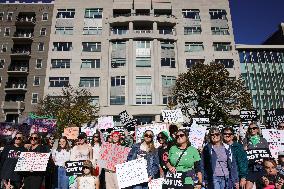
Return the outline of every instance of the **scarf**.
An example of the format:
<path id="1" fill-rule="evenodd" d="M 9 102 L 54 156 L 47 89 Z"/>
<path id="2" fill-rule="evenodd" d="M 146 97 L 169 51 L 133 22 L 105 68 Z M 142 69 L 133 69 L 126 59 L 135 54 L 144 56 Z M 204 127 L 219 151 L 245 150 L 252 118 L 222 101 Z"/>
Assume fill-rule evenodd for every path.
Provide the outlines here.
<path id="1" fill-rule="evenodd" d="M 260 136 L 258 135 L 254 135 L 256 136 L 251 136 L 250 141 L 253 145 L 254 146 L 256 146 L 260 141 Z"/>

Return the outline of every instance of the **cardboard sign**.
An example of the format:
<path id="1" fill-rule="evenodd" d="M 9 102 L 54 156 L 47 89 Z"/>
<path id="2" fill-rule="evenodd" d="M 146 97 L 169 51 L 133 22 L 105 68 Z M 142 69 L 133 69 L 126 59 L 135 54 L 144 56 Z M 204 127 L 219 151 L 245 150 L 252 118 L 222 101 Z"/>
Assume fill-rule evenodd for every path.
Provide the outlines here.
<path id="1" fill-rule="evenodd" d="M 182 123 L 184 121 L 183 116 L 181 109 L 177 109 L 175 110 L 162 110 L 162 114 L 164 122 L 169 123 Z"/>
<path id="2" fill-rule="evenodd" d="M 255 110 L 241 110 L 240 113 L 240 118 L 242 122 L 251 121 L 257 121 L 257 111 Z"/>
<path id="3" fill-rule="evenodd" d="M 105 129 L 112 128 L 114 127 L 113 116 L 109 116 L 105 117 L 102 117 L 98 118 L 98 129 Z"/>
<path id="4" fill-rule="evenodd" d="M 56 119 L 44 119 L 38 118 L 36 119 L 31 119 L 30 123 L 31 127 L 30 133 L 46 133 L 53 134 L 55 132 L 56 128 Z"/>
<path id="5" fill-rule="evenodd" d="M 11 136 L 16 134 L 18 130 L 17 130 L 16 126 L 15 126 L 10 123 L 0 123 L 0 136 Z"/>
<path id="6" fill-rule="evenodd" d="M 68 161 L 65 163 L 66 169 L 66 175 L 69 176 L 76 175 L 80 175 L 82 174 L 83 166 L 83 162 L 85 161 Z"/>
<path id="7" fill-rule="evenodd" d="M 139 120 L 135 119 L 130 118 L 130 117 L 126 110 L 124 111 L 119 114 L 121 122 L 124 126 L 124 127 L 128 128 L 126 127 L 136 127 L 134 126 L 138 125 L 138 121 Z"/>
<path id="8" fill-rule="evenodd" d="M 277 128 L 278 124 L 280 123 L 284 123 L 284 108 L 280 108 L 282 109 L 275 109 L 269 110 L 265 110 L 265 116 L 264 116 L 267 123 L 269 125 L 273 128 Z"/>
<path id="9" fill-rule="evenodd" d="M 27 152 L 21 152 L 20 156 L 15 167 L 15 171 L 46 171 L 47 164 L 50 156 L 50 153 L 45 153 Z"/>
<path id="10" fill-rule="evenodd" d="M 144 132 L 147 130 L 151 130 L 154 134 L 154 138 L 153 138 L 155 146 L 156 147 L 157 147 L 161 144 L 159 144 L 156 137 L 159 133 L 163 131 L 167 131 L 168 129 L 168 128 L 167 124 L 163 123 L 157 123 L 153 124 L 149 124 L 140 126 L 137 126 L 135 130 L 136 134 L 136 142 L 138 143 L 142 141 Z"/>
<path id="11" fill-rule="evenodd" d="M 68 137 L 66 138 L 69 139 L 74 140 L 78 138 L 79 132 L 79 127 L 66 127 L 68 128 L 64 128 L 64 136 Z"/>
<path id="12" fill-rule="evenodd" d="M 252 150 L 248 150 L 246 151 L 248 160 L 250 161 L 263 160 L 263 158 L 267 158 L 271 157 L 271 153 L 270 155 L 269 149 L 250 149 Z"/>
<path id="13" fill-rule="evenodd" d="M 92 137 L 97 130 L 97 127 L 83 126 L 85 127 L 81 127 L 80 129 L 80 133 L 81 132 L 87 133 L 85 134 L 89 137 Z"/>
<path id="14" fill-rule="evenodd" d="M 278 155 L 280 151 L 284 151 L 284 132 L 283 130 L 269 129 L 263 129 L 262 132 L 263 136 L 267 141 L 269 144 L 269 149 L 271 153 L 271 154 L 274 158 L 278 158 Z"/>
<path id="15" fill-rule="evenodd" d="M 169 171 L 168 171 L 165 177 L 163 185 L 163 189 L 183 189 L 184 187 L 184 185 L 186 174 L 185 172 L 178 172 L 172 173 Z"/>
<path id="16" fill-rule="evenodd" d="M 127 147 L 122 146 L 106 142 L 102 144 L 100 154 L 101 158 L 98 163 L 100 167 L 105 168 L 109 170 L 115 171 L 115 166 L 118 164 L 124 163 L 127 159 L 128 153 L 129 153 L 131 149 Z"/>
<path id="17" fill-rule="evenodd" d="M 159 179 L 154 179 L 149 182 L 148 184 L 148 188 L 151 189 L 162 189 L 163 184 L 164 180 L 164 178 L 157 178 Z"/>
<path id="18" fill-rule="evenodd" d="M 148 179 L 147 166 L 147 160 L 143 158 L 141 158 L 139 159 L 133 160 L 125 163 L 116 165 L 116 172 L 118 184 L 119 188 L 124 188 L 142 183 L 147 182 L 149 178 Z"/>
<path id="19" fill-rule="evenodd" d="M 203 146 L 203 144 L 207 128 L 208 127 L 201 126 L 197 126 L 195 125 L 190 128 L 189 136 L 189 140 L 191 143 L 191 145 L 198 149 L 199 148 Z"/>

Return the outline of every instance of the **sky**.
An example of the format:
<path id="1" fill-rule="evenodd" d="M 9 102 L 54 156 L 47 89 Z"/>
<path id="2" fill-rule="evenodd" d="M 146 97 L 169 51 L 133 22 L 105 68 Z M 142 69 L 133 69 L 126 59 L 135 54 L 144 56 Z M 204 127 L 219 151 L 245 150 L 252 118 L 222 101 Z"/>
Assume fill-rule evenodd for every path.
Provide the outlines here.
<path id="1" fill-rule="evenodd" d="M 277 30 L 280 23 L 284 21 L 284 0 L 229 0 L 230 4 L 233 26 L 236 44 L 260 44 Z"/>

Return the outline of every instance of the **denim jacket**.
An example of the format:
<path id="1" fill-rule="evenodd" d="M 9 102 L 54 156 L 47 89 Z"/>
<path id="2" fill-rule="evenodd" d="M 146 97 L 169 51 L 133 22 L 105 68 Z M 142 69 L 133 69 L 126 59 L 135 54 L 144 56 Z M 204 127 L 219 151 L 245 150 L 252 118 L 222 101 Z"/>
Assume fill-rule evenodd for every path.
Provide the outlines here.
<path id="1" fill-rule="evenodd" d="M 216 166 L 217 159 L 217 155 L 213 148 L 211 144 L 207 144 L 204 148 L 202 154 L 202 159 L 201 163 L 202 173 L 204 177 L 204 178 L 208 183 L 212 183 L 213 181 L 213 176 L 214 170 Z M 236 160 L 234 156 L 232 156 L 232 160 L 231 161 L 230 149 L 225 149 L 227 156 L 227 164 L 229 172 L 229 186 L 233 187 L 235 183 L 236 183 L 239 181 L 238 176 L 237 165 Z"/>
<path id="2" fill-rule="evenodd" d="M 154 179 L 159 177 L 159 163 L 158 152 L 156 149 L 154 152 L 150 152 L 146 154 L 147 166 L 147 171 L 149 178 L 150 176 Z M 137 159 L 137 155 L 140 150 L 140 147 L 141 143 L 137 143 L 139 144 L 134 144 L 128 155 L 127 160 L 128 161 L 134 160 Z"/>

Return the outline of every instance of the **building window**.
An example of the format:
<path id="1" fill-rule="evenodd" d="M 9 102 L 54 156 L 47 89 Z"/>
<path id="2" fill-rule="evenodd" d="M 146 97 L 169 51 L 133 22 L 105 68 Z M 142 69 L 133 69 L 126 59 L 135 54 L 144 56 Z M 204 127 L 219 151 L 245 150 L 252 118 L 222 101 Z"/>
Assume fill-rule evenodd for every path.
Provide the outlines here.
<path id="1" fill-rule="evenodd" d="M 84 52 L 101 52 L 101 42 L 82 42 L 83 53 Z"/>
<path id="2" fill-rule="evenodd" d="M 31 104 L 37 104 L 38 102 L 38 93 L 32 93 L 32 97 Z"/>
<path id="3" fill-rule="evenodd" d="M 2 81 L 2 77 L 0 75 L 0 86 L 1 88 Z"/>
<path id="4" fill-rule="evenodd" d="M 111 77 L 111 85 L 112 87 L 119 86 L 125 86 L 125 76 L 114 76 L 116 77 Z"/>
<path id="5" fill-rule="evenodd" d="M 174 42 L 168 41 L 161 41 L 161 49 L 164 50 L 173 50 L 174 48 Z"/>
<path id="6" fill-rule="evenodd" d="M 186 42 L 185 45 L 185 52 L 200 52 L 204 50 L 203 42 Z"/>
<path id="7" fill-rule="evenodd" d="M 186 59 L 186 66 L 187 68 L 191 68 L 193 66 L 198 63 L 204 63 L 205 61 L 205 59 Z"/>
<path id="8" fill-rule="evenodd" d="M 10 21 L 12 21 L 13 13 L 14 12 L 8 12 L 7 16 L 7 20 Z"/>
<path id="9" fill-rule="evenodd" d="M 73 27 L 55 27 L 55 34 L 62 35 L 73 35 Z"/>
<path id="10" fill-rule="evenodd" d="M 82 59 L 81 62 L 82 60 L 81 68 L 100 68 L 100 59 Z"/>
<path id="11" fill-rule="evenodd" d="M 148 49 L 152 46 L 151 45 L 150 41 L 136 41 L 136 48 L 144 48 Z"/>
<path id="12" fill-rule="evenodd" d="M 224 65 L 226 69 L 227 68 L 233 68 L 234 66 L 234 60 L 232 59 L 216 59 L 215 61 L 216 63 L 220 63 Z"/>
<path id="13" fill-rule="evenodd" d="M 215 42 L 213 43 L 214 51 L 231 51 L 232 49 L 231 43 L 229 42 Z"/>
<path id="14" fill-rule="evenodd" d="M 68 87 L 69 85 L 69 77 L 49 77 L 49 81 L 50 85 L 49 87 Z"/>
<path id="15" fill-rule="evenodd" d="M 76 17 L 75 16 L 75 9 L 59 9 L 57 10 L 57 14 L 56 18 L 62 18 L 67 19 Z"/>
<path id="16" fill-rule="evenodd" d="M 71 59 L 52 59 L 51 62 L 51 68 L 64 68 L 62 69 L 66 68 L 70 68 Z"/>
<path id="17" fill-rule="evenodd" d="M 126 65 L 126 58 L 112 58 L 111 61 L 111 67 L 113 68 L 117 68 L 122 67 Z"/>
<path id="18" fill-rule="evenodd" d="M 162 67 L 165 66 L 173 68 L 175 68 L 175 58 L 161 58 L 161 65 Z"/>
<path id="19" fill-rule="evenodd" d="M 110 96 L 110 105 L 124 105 L 125 103 L 125 96 Z"/>
<path id="20" fill-rule="evenodd" d="M 184 35 L 190 35 L 201 34 L 202 31 L 201 26 L 197 26 L 195 27 L 184 27 Z"/>
<path id="21" fill-rule="evenodd" d="M 8 27 L 7 26 L 4 30 L 4 36 L 10 36 L 10 28 Z"/>
<path id="22" fill-rule="evenodd" d="M 218 27 L 211 27 L 212 35 L 230 35 L 229 30 L 229 28 L 228 27 L 224 28 Z"/>
<path id="23" fill-rule="evenodd" d="M 71 51 L 72 49 L 72 42 L 53 42 L 53 51 Z"/>
<path id="24" fill-rule="evenodd" d="M 79 87 L 88 87 L 86 88 L 95 87 L 99 87 L 100 85 L 100 78 L 98 77 L 80 77 L 80 80 Z"/>
<path id="25" fill-rule="evenodd" d="M 33 85 L 35 86 L 39 86 L 40 84 L 40 77 L 38 76 L 34 76 L 34 80 Z"/>
<path id="26" fill-rule="evenodd" d="M 102 27 L 84 27 L 83 30 L 83 35 L 101 35 L 102 33 Z"/>
<path id="27" fill-rule="evenodd" d="M 44 43 L 42 42 L 41 41 L 38 45 L 38 51 L 44 51 Z"/>
<path id="28" fill-rule="evenodd" d="M 46 34 L 46 28 L 41 28 L 40 33 L 41 36 L 45 36 Z"/>
<path id="29" fill-rule="evenodd" d="M 209 9 L 209 12 L 211 20 L 216 20 L 214 19 L 223 20 L 227 20 L 226 14 L 227 16 L 226 10 L 220 9 Z"/>
<path id="30" fill-rule="evenodd" d="M 99 103 L 99 96 L 92 96 L 91 99 L 91 104 L 94 105 L 98 105 Z"/>
<path id="31" fill-rule="evenodd" d="M 103 10 L 102 8 L 87 8 L 89 9 L 85 9 L 85 14 L 84 18 L 89 18 L 94 19 L 92 18 L 98 19 L 102 18 L 102 14 Z"/>
<path id="32" fill-rule="evenodd" d="M 3 52 L 7 52 L 7 44 L 2 44 L 1 49 L 2 54 Z"/>
<path id="33" fill-rule="evenodd" d="M 137 76 L 136 79 L 136 104 L 152 104 L 152 100 L 151 83 L 151 76 Z"/>
<path id="34" fill-rule="evenodd" d="M 136 67 L 151 67 L 151 42 L 149 41 L 136 41 Z"/>
<path id="35" fill-rule="evenodd" d="M 125 76 L 114 76 L 116 77 L 111 77 L 111 87 L 114 87 L 125 86 Z M 117 95 L 113 96 L 111 93 L 110 100 L 110 104 L 113 105 L 124 105 L 125 103 L 125 96 L 123 95 Z"/>
<path id="36" fill-rule="evenodd" d="M 5 64 L 5 60 L 4 59 L 0 59 L 0 69 L 3 69 Z"/>
<path id="37" fill-rule="evenodd" d="M 36 69 L 41 69 L 42 67 L 42 59 L 37 59 L 36 62 Z"/>
<path id="38" fill-rule="evenodd" d="M 4 12 L 0 12 L 0 20 L 1 22 L 4 18 Z"/>
<path id="39" fill-rule="evenodd" d="M 48 13 L 43 13 L 42 16 L 42 21 L 47 21 L 48 19 Z"/>
<path id="40" fill-rule="evenodd" d="M 200 20 L 200 10 L 196 9 L 184 9 L 182 10 L 183 18 L 193 19 L 196 20 Z"/>
<path id="41" fill-rule="evenodd" d="M 162 87 L 171 87 L 175 85 L 176 81 L 176 77 L 174 76 L 168 76 L 162 75 Z"/>
<path id="42" fill-rule="evenodd" d="M 151 57 L 136 57 L 136 67 L 151 67 Z"/>

